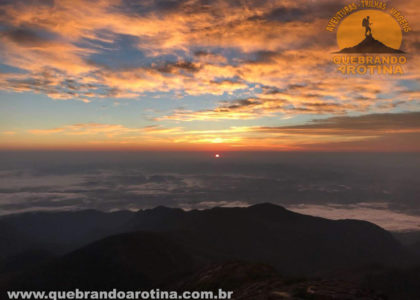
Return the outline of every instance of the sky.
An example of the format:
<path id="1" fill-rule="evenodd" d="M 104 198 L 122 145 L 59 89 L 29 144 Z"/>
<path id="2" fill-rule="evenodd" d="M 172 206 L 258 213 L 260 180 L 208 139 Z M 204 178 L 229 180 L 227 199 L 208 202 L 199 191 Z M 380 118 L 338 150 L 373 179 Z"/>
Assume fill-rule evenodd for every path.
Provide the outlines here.
<path id="1" fill-rule="evenodd" d="M 401 0 L 392 2 L 408 20 L 412 31 L 403 33 L 402 49 L 406 52 L 407 61 L 402 75 L 341 75 L 332 61 L 332 53 L 338 50 L 335 34 L 325 30 L 328 20 L 349 1 L 323 0 L 272 1 L 249 0 L 218 1 L 198 0 L 90 0 L 2 0 L 0 4 L 0 150 L 93 150 L 226 151 L 230 150 L 319 151 L 360 151 L 399 152 L 420 150 L 419 63 L 418 0 Z"/>

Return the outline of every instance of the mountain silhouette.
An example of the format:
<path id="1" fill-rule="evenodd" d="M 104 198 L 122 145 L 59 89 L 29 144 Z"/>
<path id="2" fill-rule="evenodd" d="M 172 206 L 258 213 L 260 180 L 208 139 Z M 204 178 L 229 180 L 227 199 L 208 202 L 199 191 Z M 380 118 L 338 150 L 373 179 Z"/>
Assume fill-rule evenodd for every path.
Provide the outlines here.
<path id="1" fill-rule="evenodd" d="M 34 289 L 54 290 L 83 289 L 100 289 L 107 290 L 111 288 L 127 289 L 150 288 L 169 280 L 191 272 L 194 266 L 190 255 L 185 252 L 180 245 L 163 234 L 146 232 L 135 232 L 122 234 L 105 238 L 63 256 L 51 262 L 43 264 L 20 273 L 13 272 L 0 276 L 0 290 L 15 289 L 27 290 Z"/>
<path id="2" fill-rule="evenodd" d="M 358 44 L 352 47 L 345 48 L 335 53 L 405 53 L 401 50 L 392 48 L 387 46 L 381 42 L 375 39 L 372 35 L 367 35 L 365 39 Z"/>
<path id="3" fill-rule="evenodd" d="M 395 263 L 405 256 L 405 251 L 390 233 L 376 225 L 365 221 L 353 220 L 332 220 L 295 213 L 277 205 L 265 203 L 245 208 L 215 208 L 207 210 L 184 211 L 180 209 L 175 209 L 160 207 L 155 209 L 140 211 L 131 220 L 126 230 L 139 230 L 159 232 L 169 232 L 178 240 L 192 253 L 197 253 L 211 260 L 222 260 L 237 259 L 267 263 L 275 267 L 283 274 L 294 274 L 298 275 L 319 273 L 336 268 L 375 262 L 380 263 Z"/>
<path id="4" fill-rule="evenodd" d="M 353 220 L 332 220 L 295 213 L 277 205 L 264 203 L 244 208 L 215 208 L 204 210 L 185 211 L 177 208 L 160 207 L 136 212 L 104 213 L 93 211 L 54 213 L 42 213 L 18 215 L 3 219 L 4 223 L 19 229 L 23 236 L 31 236 L 31 243 L 24 249 L 26 253 L 32 249 L 38 251 L 43 250 L 55 255 L 59 255 L 108 236 L 126 232 L 147 232 L 164 233 L 169 237 L 178 241 L 190 255 L 200 258 L 201 262 L 212 262 L 236 259 L 268 263 L 284 274 L 308 274 L 321 273 L 332 269 L 368 263 L 396 263 L 406 256 L 403 248 L 390 233 L 376 225 L 365 221 Z M 4 253 L 11 253 L 17 249 L 15 245 L 11 250 L 4 249 Z M 7 248 L 7 244 L 1 246 Z"/>
<path id="5" fill-rule="evenodd" d="M 353 267 L 377 264 L 393 266 L 403 264 L 407 259 L 407 252 L 389 232 L 370 222 L 355 220 L 332 220 L 295 213 L 277 205 L 265 203 L 243 208 L 217 208 L 187 211 L 175 208 L 161 207 L 136 212 L 106 213 L 91 211 L 57 213 L 27 214 L 1 218 L 0 226 L 19 228 L 19 238 L 32 233 L 33 254 L 27 248 L 23 256 L 28 262 L 28 269 L 21 265 L 14 271 L 9 262 L 20 258 L 9 259 L 0 276 L 0 290 L 21 289 L 61 290 L 74 288 L 97 289 L 119 288 L 132 289 L 170 286 L 183 278 L 192 278 L 204 268 L 215 264 L 224 265 L 232 261 L 269 265 L 283 276 L 326 276 L 337 270 L 345 270 Z M 261 283 L 249 281 L 249 285 L 237 287 L 243 295 L 258 293 L 252 286 L 262 283 L 270 291 L 270 271 L 263 267 L 256 267 L 261 274 L 249 275 L 255 279 L 261 278 Z M 88 244 L 66 254 L 56 253 L 57 243 L 64 243 L 65 237 L 73 225 L 78 232 L 69 234 L 67 249 L 72 249 L 82 242 Z M 346 284 L 322 283 L 322 291 L 354 289 Z M 226 282 L 223 278 L 229 271 L 215 274 L 213 283 Z M 43 234 L 57 240 L 45 244 L 45 238 L 36 237 Z M 31 228 L 31 222 L 39 222 L 37 228 Z M 54 254 L 50 256 L 39 251 L 50 251 Z M 11 253 L 6 245 L 2 245 L 5 249 L 4 253 Z M 241 272 L 242 266 L 238 266 L 234 272 Z M 8 239 L 12 240 L 12 232 L 8 232 Z"/>
<path id="6" fill-rule="evenodd" d="M 93 210 L 81 210 L 83 211 L 33 212 L 19 214 L 7 215 L 0 218 L 0 261 L 8 253 L 16 254 L 34 249 L 43 249 L 56 254 L 62 254 L 74 250 L 94 241 L 116 233 L 122 232 L 120 228 L 129 221 L 135 212 L 123 211 L 108 213 Z"/>
<path id="7" fill-rule="evenodd" d="M 197 290 L 217 291 L 218 289 L 222 289 L 226 291 L 233 291 L 234 299 L 241 300 L 251 300 L 284 299 L 295 300 L 312 299 L 335 300 L 339 299 L 346 300 L 385 300 L 386 298 L 371 289 L 363 288 L 361 284 L 345 280 L 329 279 L 312 279 L 285 277 L 280 274 L 274 269 L 268 265 L 238 261 L 234 261 L 225 263 L 212 265 L 196 272 L 190 276 L 184 277 L 168 287 L 172 290 L 186 291 Z"/>

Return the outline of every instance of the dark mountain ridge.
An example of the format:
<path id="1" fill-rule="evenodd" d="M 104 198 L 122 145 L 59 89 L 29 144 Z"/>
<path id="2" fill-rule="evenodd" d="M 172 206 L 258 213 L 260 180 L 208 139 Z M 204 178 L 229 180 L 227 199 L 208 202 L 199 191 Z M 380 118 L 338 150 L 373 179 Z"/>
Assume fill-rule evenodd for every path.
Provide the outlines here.
<path id="1" fill-rule="evenodd" d="M 207 210 L 184 211 L 179 209 L 162 208 L 140 211 L 129 221 L 128 230 L 142 230 L 160 232 L 169 232 L 178 239 L 183 241 L 183 245 L 192 252 L 207 255 L 211 259 L 239 259 L 263 262 L 274 266 L 284 274 L 315 274 L 334 268 L 339 268 L 357 264 L 374 263 L 400 263 L 405 258 L 405 252 L 402 246 L 394 239 L 390 233 L 376 225 L 365 221 L 353 220 L 330 220 L 291 212 L 280 206 L 264 203 L 245 208 L 215 208 Z"/>
<path id="2" fill-rule="evenodd" d="M 78 248 L 101 238 L 120 232 L 120 228 L 134 215 L 134 212 L 126 211 L 120 211 L 109 213 L 93 210 L 83 210 L 79 211 L 38 212 L 30 212 L 19 214 L 13 214 L 0 217 L 0 239 L 7 236 L 9 240 L 14 239 L 18 239 L 19 248 L 21 252 L 36 248 L 41 249 L 45 249 L 56 254 L 62 254 Z M 0 245 L 0 254 L 7 251 L 8 243 Z M 15 254 L 20 251 L 13 251 Z M 3 230 L 6 233 L 2 234 Z"/>
<path id="3" fill-rule="evenodd" d="M 52 261 L 19 273 L 4 274 L 0 279 L 0 289 L 31 290 L 66 290 L 79 288 L 88 290 L 101 289 L 106 290 L 110 288 L 129 289 L 150 288 L 191 272 L 195 267 L 192 257 L 176 242 L 165 236 L 165 234 L 146 232 L 136 232 L 134 233 L 125 233 L 105 238 L 81 248 Z"/>
<path id="4" fill-rule="evenodd" d="M 180 286 L 200 287 L 203 282 L 193 279 L 202 276 L 202 270 L 210 267 L 214 275 L 208 285 L 221 286 L 233 278 L 228 274 L 216 270 L 234 270 L 232 276 L 249 267 L 241 264 L 229 268 L 229 262 L 238 261 L 256 264 L 256 274 L 250 275 L 249 284 L 232 286 L 243 299 L 266 299 L 264 293 L 257 297 L 261 286 L 268 293 L 284 292 L 293 294 L 296 288 L 305 290 L 316 284 L 319 293 L 332 295 L 321 299 L 335 299 L 336 293 L 366 293 L 345 282 L 339 283 L 330 280 L 291 285 L 261 266 L 271 266 L 288 280 L 292 276 L 313 276 L 326 278 L 336 270 L 343 270 L 343 279 L 347 276 L 345 270 L 375 264 L 392 266 L 405 264 L 408 252 L 387 231 L 372 223 L 356 220 L 332 220 L 295 213 L 277 205 L 264 203 L 244 208 L 220 208 L 186 211 L 180 209 L 163 207 L 132 212 L 107 213 L 92 211 L 57 213 L 38 213 L 1 217 L 0 224 L 10 240 L 13 231 L 9 228 L 18 229 L 20 238 L 31 234 L 31 245 L 36 245 L 33 251 L 9 260 L 0 277 L 0 290 L 17 289 L 65 290 L 75 288 L 99 290 L 113 288 L 127 289 L 172 287 L 177 281 Z M 52 250 L 57 250 L 57 244 L 64 243 L 69 250 L 83 242 L 84 246 L 67 254 L 49 257 L 43 254 L 53 245 Z M 9 263 L 23 258 L 27 260 L 27 265 L 14 270 Z M 380 288 L 385 285 L 377 283 L 381 278 L 374 283 Z M 51 243 L 44 243 L 50 239 L 56 239 Z M 73 224 L 76 232 L 70 232 Z M 66 242 L 66 234 L 70 235 Z"/>
<path id="5" fill-rule="evenodd" d="M 187 211 L 175 208 L 159 207 L 153 209 L 141 210 L 136 213 L 128 212 L 105 213 L 94 211 L 86 211 L 58 213 L 36 213 L 3 217 L 0 221 L 19 230 L 23 235 L 32 237 L 25 250 L 43 250 L 59 255 L 105 237 L 126 232 L 142 231 L 163 233 L 179 242 L 187 252 L 205 262 L 239 259 L 271 264 L 284 274 L 316 274 L 336 268 L 371 263 L 397 264 L 402 262 L 406 256 L 405 250 L 387 231 L 372 223 L 356 220 L 331 220 L 291 212 L 280 206 L 266 203 L 243 208 L 217 208 Z"/>

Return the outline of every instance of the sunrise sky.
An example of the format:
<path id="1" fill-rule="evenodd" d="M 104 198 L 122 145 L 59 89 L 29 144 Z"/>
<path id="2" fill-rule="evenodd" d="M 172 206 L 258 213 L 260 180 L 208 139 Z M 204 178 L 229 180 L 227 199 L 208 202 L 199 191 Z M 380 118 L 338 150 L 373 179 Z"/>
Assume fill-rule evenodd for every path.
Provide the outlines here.
<path id="1" fill-rule="evenodd" d="M 420 151 L 419 60 L 418 52 L 420 45 L 419 35 L 418 0 L 392 1 L 407 18 L 413 31 L 403 34 L 402 48 L 407 57 L 403 75 L 341 76 L 332 62 L 332 53 L 338 50 L 335 34 L 325 30 L 328 19 L 350 1 L 323 0 L 271 1 L 250 0 L 220 1 L 194 0 L 164 1 L 100 0 L 92 1 L 70 0 L 1 0 L 0 5 L 0 149 L 53 149 L 202 150 L 216 151 L 239 150 Z"/>

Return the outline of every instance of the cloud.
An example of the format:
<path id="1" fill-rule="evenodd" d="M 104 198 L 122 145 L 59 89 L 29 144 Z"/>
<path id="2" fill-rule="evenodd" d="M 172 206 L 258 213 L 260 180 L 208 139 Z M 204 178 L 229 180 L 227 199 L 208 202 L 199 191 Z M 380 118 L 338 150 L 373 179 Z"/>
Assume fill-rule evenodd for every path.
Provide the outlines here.
<path id="1" fill-rule="evenodd" d="M 30 30 L 28 29 L 23 28 L 19 29 L 15 29 L 8 31 L 6 31 L 2 33 L 2 37 L 17 44 L 21 45 L 24 47 L 30 47 L 34 48 L 43 47 L 47 44 L 48 44 L 48 39 L 44 38 L 40 37 L 42 36 L 37 35 L 37 33 Z"/>
<path id="2" fill-rule="evenodd" d="M 3 135 L 12 136 L 16 134 L 16 132 L 14 131 L 3 131 L 2 133 Z"/>
<path id="3" fill-rule="evenodd" d="M 220 107 L 213 110 L 203 110 L 199 111 L 183 110 L 176 110 L 170 115 L 156 118 L 157 121 L 167 120 L 186 121 L 214 120 L 233 119 L 251 119 L 256 118 L 255 113 L 251 112 L 242 112 L 238 110 L 237 111 L 224 107 Z"/>
<path id="4" fill-rule="evenodd" d="M 307 114 L 318 115 L 328 114 L 332 115 L 336 114 L 341 115 L 353 112 L 365 113 L 374 111 L 378 112 L 381 111 L 385 112 L 390 111 L 398 107 L 404 107 L 409 108 L 418 105 L 412 101 L 413 93 L 402 92 L 405 96 L 393 96 L 387 99 L 378 97 L 378 93 L 386 93 L 387 91 L 376 86 L 374 81 L 362 84 L 355 79 L 351 88 L 351 83 L 345 84 L 352 92 L 348 94 L 343 94 L 342 91 L 343 84 L 338 85 L 334 82 L 326 83 L 315 83 L 307 81 L 303 83 L 291 83 L 282 88 L 278 88 L 271 86 L 264 86 L 261 93 L 256 94 L 256 97 L 226 101 L 221 101 L 216 108 L 196 111 L 186 110 L 177 110 L 168 115 L 157 118 L 157 120 L 170 120 L 183 121 L 237 119 L 256 119 L 264 117 L 272 117 L 280 115 L 287 116 Z"/>
<path id="5" fill-rule="evenodd" d="M 420 113 L 416 112 L 401 113 L 373 114 L 354 116 L 339 116 L 313 120 L 303 125 L 262 127 L 257 126 L 239 127 L 234 127 L 224 130 L 183 131 L 184 141 L 193 140 L 203 143 L 225 139 L 234 147 L 258 145 L 257 149 L 275 149 L 280 150 L 284 149 L 315 150 L 341 150 L 350 149 L 360 151 L 366 150 L 371 151 L 420 151 L 420 146 L 418 142 L 420 134 Z M 191 120 L 210 119 L 220 111 L 208 113 L 203 111 L 196 113 L 181 111 L 173 117 L 184 121 Z M 229 108 L 232 112 L 223 114 L 227 118 L 238 118 L 234 115 L 236 106 L 245 107 L 257 105 L 253 101 L 241 100 Z M 242 116 L 252 118 L 254 115 Z M 220 120 L 220 115 L 215 117 Z"/>
<path id="6" fill-rule="evenodd" d="M 420 135 L 420 113 L 416 112 L 409 112 L 405 113 L 385 114 L 375 114 L 356 116 L 351 116 L 333 117 L 325 119 L 317 119 L 303 125 L 271 127 L 261 127 L 255 130 L 271 135 L 292 135 L 297 136 L 301 135 L 305 137 L 305 141 L 300 140 L 299 146 L 303 149 L 310 150 L 323 150 L 338 151 L 347 149 L 349 151 L 420 151 L 420 145 L 418 142 Z"/>
<path id="7" fill-rule="evenodd" d="M 43 135 L 56 134 L 58 133 L 68 135 L 105 135 L 111 138 L 115 136 L 127 134 L 133 134 L 150 133 L 155 134 L 170 133 L 177 132 L 180 128 L 164 128 L 160 126 L 154 125 L 141 128 L 129 128 L 122 125 L 116 124 L 87 123 L 81 123 L 79 124 L 75 124 L 49 129 L 36 129 L 28 130 L 29 133 L 36 135 Z"/>
<path id="8" fill-rule="evenodd" d="M 300 84 L 304 81 L 312 81 L 315 85 L 308 85 L 304 94 L 298 95 L 297 103 L 310 95 L 340 99 L 345 95 L 346 101 L 357 100 L 359 96 L 353 82 L 364 80 L 350 79 L 350 83 L 343 82 L 332 65 L 329 53 L 335 50 L 334 36 L 322 33 L 328 19 L 336 10 L 345 5 L 344 1 L 291 2 L 277 1 L 255 1 L 239 2 L 213 1 L 211 5 L 202 0 L 182 1 L 148 1 L 136 4 L 129 1 L 115 0 L 99 0 L 93 5 L 88 1 L 58 0 L 48 4 L 30 1 L 4 2 L 0 7 L 2 13 L 0 19 L 2 25 L 0 54 L 6 64 L 25 70 L 26 74 L 9 74 L 1 80 L 3 89 L 43 93 L 54 99 L 81 99 L 87 101 L 96 97 L 139 97 L 145 92 L 175 92 L 190 95 L 212 94 L 217 95 L 239 93 L 244 90 L 252 93 L 255 84 L 283 89 L 283 83 Z M 127 55 L 123 50 L 131 46 L 145 57 L 139 61 L 132 61 L 129 68 L 118 60 Z M 417 58 L 413 57 L 407 67 L 409 72 L 403 77 L 416 80 Z M 318 103 L 308 104 L 301 112 L 328 110 L 317 109 Z M 407 35 L 407 47 L 416 47 L 415 35 Z M 296 94 L 283 90 L 284 96 L 288 101 L 295 102 Z M 131 37 L 132 45 L 121 43 L 122 37 Z M 385 88 L 381 78 L 372 83 L 377 87 Z M 342 112 L 342 108 L 330 105 L 330 112 Z M 412 1 L 403 1 L 405 7 L 415 7 Z M 111 53 L 116 53 L 111 60 L 101 58 Z M 395 88 L 395 78 L 390 81 Z M 410 22 L 416 22 L 414 16 Z M 68 81 L 74 82 L 70 87 Z M 366 82 L 360 85 L 370 85 Z"/>
<path id="9" fill-rule="evenodd" d="M 120 0 L 97 0 L 94 5 L 87 0 L 28 1 L 2 1 L 0 5 L 0 89 L 17 93 L 37 93 L 55 100 L 77 100 L 88 103 L 90 107 L 109 99 L 114 103 L 128 103 L 115 110 L 122 112 L 132 104 L 117 99 L 147 100 L 141 103 L 154 108 L 141 112 L 149 123 L 161 125 L 155 130 L 125 126 L 121 115 L 114 115 L 117 124 L 76 123 L 72 119 L 55 128 L 29 125 L 23 130 L 40 138 L 24 142 L 19 134 L 9 138 L 8 147 L 29 147 L 30 143 L 42 147 L 42 143 L 51 147 L 60 139 L 60 145 L 125 148 L 151 147 L 205 149 L 205 145 L 215 145 L 228 149 L 234 149 L 321 150 L 333 146 L 338 150 L 346 149 L 371 150 L 374 144 L 381 149 L 408 150 L 417 149 L 417 143 L 410 138 L 417 135 L 417 130 L 397 128 L 395 132 L 374 120 L 382 128 L 361 130 L 340 128 L 345 119 L 329 119 L 333 127 L 313 128 L 321 121 L 298 128 L 286 128 L 286 124 L 302 123 L 309 119 L 369 115 L 419 110 L 418 81 L 419 58 L 414 55 L 418 40 L 414 32 L 405 33 L 403 48 L 407 51 L 408 62 L 403 66 L 405 73 L 400 76 L 341 76 L 333 63 L 331 53 L 337 50 L 335 35 L 324 31 L 329 17 L 346 2 L 326 0 L 313 2 L 303 1 L 214 1 L 210 4 L 204 0 L 174 1 L 144 1 L 140 3 Z M 414 28 L 418 21 L 409 9 L 415 10 L 415 1 L 403 0 L 400 4 L 408 9 L 406 15 Z M 218 132 L 192 132 L 191 126 L 209 126 L 208 121 L 217 121 Z M 171 100 L 185 99 L 181 105 L 166 104 Z M 277 122 L 281 129 L 270 128 Z M 155 110 L 163 103 L 164 110 Z M 153 104 L 146 103 L 153 98 Z"/>
<path id="10" fill-rule="evenodd" d="M 420 228 L 420 217 L 390 210 L 387 203 L 357 203 L 349 205 L 331 204 L 323 205 L 303 204 L 287 206 L 288 209 L 299 213 L 318 216 L 330 219 L 357 219 L 369 221 L 378 225 L 390 231 L 418 231 Z"/>
<path id="11" fill-rule="evenodd" d="M 249 203 L 241 201 L 203 201 L 205 202 L 191 203 L 184 203 L 186 204 L 181 203 L 180 202 L 179 207 L 185 210 L 191 210 L 196 209 L 200 210 L 209 209 L 216 207 L 247 207 L 251 205 Z"/>
<path id="12" fill-rule="evenodd" d="M 208 147 L 212 145 L 219 145 L 220 149 L 244 149 L 263 150 L 267 149 L 286 150 L 315 150 L 319 151 L 351 149 L 357 151 L 420 151 L 419 139 L 420 133 L 420 112 L 408 112 L 402 113 L 372 114 L 353 116 L 342 116 L 314 119 L 302 125 L 286 126 L 230 126 L 226 128 L 214 129 L 196 129 L 185 127 L 168 127 L 157 125 L 135 128 L 128 127 L 118 124 L 81 123 L 46 129 L 33 129 L 28 131 L 31 135 L 44 136 L 50 136 L 56 139 L 67 136 L 69 140 L 63 139 L 62 143 L 72 143 L 71 137 L 84 137 L 88 139 L 87 144 L 106 147 L 124 147 L 128 149 L 146 149 L 159 146 L 170 150 L 179 147 Z M 219 111 L 211 112 L 195 112 L 179 111 L 175 118 L 185 121 L 210 120 L 213 116 L 220 120 Z M 225 108 L 232 113 L 223 114 L 227 118 L 238 118 L 238 114 L 244 113 L 240 110 L 235 111 L 235 106 L 244 107 L 255 105 L 254 101 L 243 99 Z M 241 116 L 253 118 L 252 114 Z"/>
<path id="13" fill-rule="evenodd" d="M 217 206 L 243 206 L 264 202 L 276 203 L 301 212 L 332 218 L 353 218 L 371 220 L 389 229 L 407 229 L 414 228 L 419 225 L 420 205 L 418 201 L 419 185 L 418 155 L 413 154 L 377 153 L 314 153 L 230 152 L 222 153 L 222 160 L 214 160 L 212 153 L 176 152 L 166 153 L 156 152 L 35 152 L 2 153 L 0 176 L 0 214 L 34 210 L 93 209 L 106 210 L 148 208 L 163 205 L 188 209 L 202 209 Z"/>
<path id="14" fill-rule="evenodd" d="M 298 133 L 303 133 L 307 134 L 309 132 L 337 135 L 354 134 L 381 134 L 385 133 L 412 132 L 420 132 L 420 112 L 405 112 L 407 113 L 381 114 L 373 114 L 357 116 L 347 116 L 333 117 L 325 119 L 317 119 L 312 121 L 307 124 L 294 126 L 268 127 L 261 127 L 260 130 L 270 132 L 280 131 L 283 132 L 288 131 Z"/>
<path id="15" fill-rule="evenodd" d="M 76 124 L 60 127 L 49 129 L 35 129 L 27 131 L 32 134 L 40 135 L 60 133 L 64 134 L 73 135 L 89 135 L 104 134 L 110 137 L 130 132 L 138 132 L 138 129 L 133 129 L 127 128 L 121 125 L 104 124 L 92 123 L 87 123 L 83 124 Z"/>

